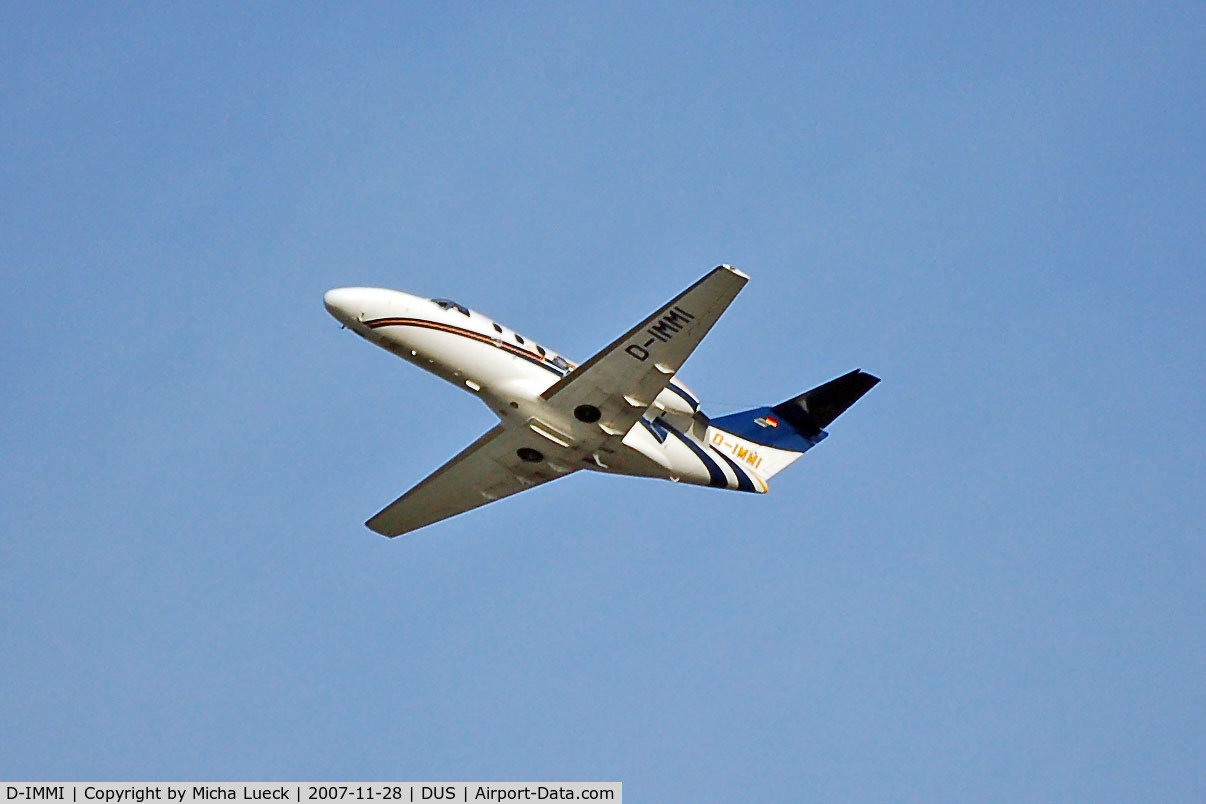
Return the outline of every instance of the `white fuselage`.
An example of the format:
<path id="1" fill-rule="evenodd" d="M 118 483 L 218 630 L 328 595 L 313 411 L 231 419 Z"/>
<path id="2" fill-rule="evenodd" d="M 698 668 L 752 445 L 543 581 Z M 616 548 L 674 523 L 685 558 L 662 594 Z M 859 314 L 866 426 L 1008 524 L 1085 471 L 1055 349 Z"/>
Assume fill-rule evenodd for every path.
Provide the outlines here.
<path id="1" fill-rule="evenodd" d="M 561 355 L 475 311 L 447 300 L 433 300 L 389 289 L 352 287 L 329 290 L 323 301 L 333 316 L 358 334 L 414 364 L 481 398 L 507 428 L 524 428 L 563 447 L 573 449 L 575 428 L 582 424 L 562 418 L 540 395 L 576 366 Z M 706 418 L 698 415 L 698 398 L 675 376 L 657 397 L 644 416 L 621 440 L 624 448 L 604 454 L 586 452 L 578 456 L 580 468 L 664 478 L 694 484 L 765 492 L 765 483 L 751 472 L 739 471 L 731 459 L 712 447 Z"/>

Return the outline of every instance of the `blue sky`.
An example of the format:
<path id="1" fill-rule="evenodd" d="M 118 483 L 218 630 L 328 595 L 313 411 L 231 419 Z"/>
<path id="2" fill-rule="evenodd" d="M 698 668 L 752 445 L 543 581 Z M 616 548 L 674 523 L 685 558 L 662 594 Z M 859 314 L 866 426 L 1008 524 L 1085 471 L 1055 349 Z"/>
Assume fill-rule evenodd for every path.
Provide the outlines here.
<path id="1" fill-rule="evenodd" d="M 1206 793 L 1203 425 L 1204 10 L 1196 4 L 922 4 L 515 5 L 11 4 L 0 11 L 0 259 L 6 329 L 0 409 L 1 778 L 36 780 L 616 780 L 634 801 L 837 800 L 1201 800 Z M 339 329 L 320 304 L 326 288 L 367 283 L 459 299 L 580 361 L 719 262 L 740 265 L 753 279 L 683 372 L 712 415 L 779 401 L 858 366 L 885 380 L 831 428 L 831 438 L 756 496 L 584 473 L 392 542 L 360 523 L 492 424 L 480 402 Z"/>

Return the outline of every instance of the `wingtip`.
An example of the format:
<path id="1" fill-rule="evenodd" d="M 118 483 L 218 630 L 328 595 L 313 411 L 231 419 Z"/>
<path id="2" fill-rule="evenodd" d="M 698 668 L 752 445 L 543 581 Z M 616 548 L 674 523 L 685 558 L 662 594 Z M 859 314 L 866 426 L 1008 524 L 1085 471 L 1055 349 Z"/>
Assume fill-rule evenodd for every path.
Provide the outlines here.
<path id="1" fill-rule="evenodd" d="M 392 533 L 382 529 L 380 526 L 374 524 L 376 517 L 368 519 L 364 524 L 368 529 L 380 535 L 390 539 L 396 538 L 401 533 Z"/>
<path id="2" fill-rule="evenodd" d="M 734 266 L 726 264 L 723 264 L 717 267 L 717 270 L 726 270 L 745 280 L 750 279 L 749 275 Z"/>

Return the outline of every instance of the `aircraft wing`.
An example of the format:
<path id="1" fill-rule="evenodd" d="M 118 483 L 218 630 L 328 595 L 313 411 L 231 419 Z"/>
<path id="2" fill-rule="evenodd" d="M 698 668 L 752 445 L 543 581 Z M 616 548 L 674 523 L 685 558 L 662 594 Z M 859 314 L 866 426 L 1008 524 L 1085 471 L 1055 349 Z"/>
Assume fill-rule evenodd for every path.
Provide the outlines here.
<path id="1" fill-rule="evenodd" d="M 728 266 L 719 266 L 667 303 L 643 321 L 547 389 L 541 396 L 552 404 L 584 421 L 595 419 L 594 412 L 580 409 L 583 405 L 598 408 L 598 426 L 608 435 L 623 435 L 638 421 L 749 279 L 748 275 Z"/>
<path id="2" fill-rule="evenodd" d="M 532 462 L 522 460 L 517 453 L 531 439 L 522 432 L 508 430 L 499 425 L 490 430 L 417 485 L 368 520 L 365 525 L 384 536 L 394 537 L 475 508 L 576 471 L 574 467 L 563 466 L 551 460 Z"/>

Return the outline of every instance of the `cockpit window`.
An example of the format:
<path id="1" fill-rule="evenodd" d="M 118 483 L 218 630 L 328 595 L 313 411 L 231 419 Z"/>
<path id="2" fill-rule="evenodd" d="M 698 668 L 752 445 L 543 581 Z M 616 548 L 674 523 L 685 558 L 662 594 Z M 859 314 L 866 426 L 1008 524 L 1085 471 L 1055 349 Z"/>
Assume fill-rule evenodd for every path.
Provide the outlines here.
<path id="1" fill-rule="evenodd" d="M 433 303 L 445 310 L 454 308 L 459 312 L 466 316 L 470 315 L 469 311 L 466 307 L 448 299 L 432 299 Z"/>

